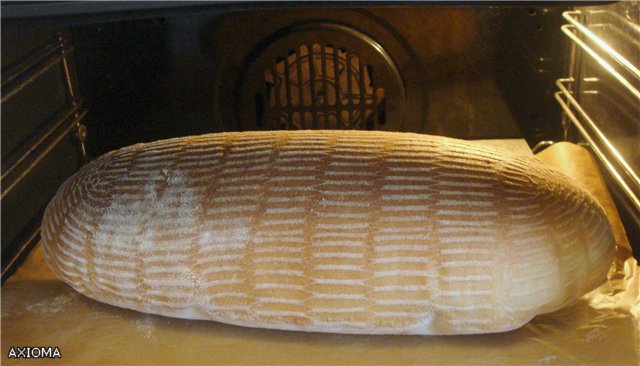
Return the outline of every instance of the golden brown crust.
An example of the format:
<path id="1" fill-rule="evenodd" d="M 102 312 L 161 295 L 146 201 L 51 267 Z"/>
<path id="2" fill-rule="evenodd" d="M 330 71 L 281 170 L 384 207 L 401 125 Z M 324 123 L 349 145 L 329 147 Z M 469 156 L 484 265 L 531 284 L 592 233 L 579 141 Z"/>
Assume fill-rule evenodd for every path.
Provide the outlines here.
<path id="1" fill-rule="evenodd" d="M 103 302 L 147 312 L 186 318 L 208 319 L 240 325 L 296 330 L 356 333 L 455 334 L 493 332 L 517 328 L 536 315 L 563 307 L 603 281 L 613 254 L 613 240 L 608 222 L 598 204 L 561 174 L 528 157 L 514 156 L 451 139 L 422 135 L 382 132 L 334 131 L 285 131 L 212 134 L 135 145 L 109 154 L 88 165 L 64 184 L 47 209 L 42 230 L 46 260 L 57 274 L 79 291 Z"/>

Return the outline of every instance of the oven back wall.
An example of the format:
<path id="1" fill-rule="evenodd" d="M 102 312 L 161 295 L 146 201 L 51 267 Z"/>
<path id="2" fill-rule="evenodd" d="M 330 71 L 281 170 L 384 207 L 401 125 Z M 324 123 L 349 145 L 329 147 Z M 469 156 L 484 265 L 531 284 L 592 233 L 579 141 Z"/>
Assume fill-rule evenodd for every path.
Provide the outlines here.
<path id="1" fill-rule="evenodd" d="M 205 13 L 77 26 L 73 27 L 80 87 L 88 102 L 89 153 L 94 156 L 137 142 L 210 132 L 280 128 L 345 128 L 394 130 L 435 134 L 468 139 L 525 137 L 531 145 L 542 139 L 559 139 L 560 113 L 552 99 L 553 81 L 561 76 L 565 59 L 562 40 L 552 36 L 561 22 L 561 8 L 499 7 L 433 7 L 265 10 L 214 15 Z M 543 71 L 535 60 L 545 61 Z"/>

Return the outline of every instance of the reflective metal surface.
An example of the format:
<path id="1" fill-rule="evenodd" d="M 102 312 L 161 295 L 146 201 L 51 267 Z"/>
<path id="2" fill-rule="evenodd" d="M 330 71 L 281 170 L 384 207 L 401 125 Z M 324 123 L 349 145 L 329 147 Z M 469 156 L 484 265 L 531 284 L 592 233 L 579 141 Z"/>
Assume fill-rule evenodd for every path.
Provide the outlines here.
<path id="1" fill-rule="evenodd" d="M 561 27 L 562 31 L 574 44 L 574 53 L 569 78 L 560 79 L 557 84 L 560 90 L 556 97 L 572 124 L 593 149 L 625 195 L 628 203 L 634 207 L 636 217 L 640 214 L 640 17 L 640 2 L 622 2 L 609 5 L 580 8 L 574 11 L 567 11 L 562 16 L 570 23 Z"/>
<path id="2" fill-rule="evenodd" d="M 558 86 L 561 91 L 555 94 L 556 99 L 563 109 L 566 115 L 584 138 L 598 157 L 613 176 L 624 192 L 636 210 L 640 211 L 640 201 L 638 193 L 638 178 L 629 165 L 622 157 L 616 148 L 606 137 L 594 122 L 584 110 L 565 85 L 565 83 L 573 83 L 574 79 L 558 79 Z M 575 109 L 577 113 L 572 112 Z"/>

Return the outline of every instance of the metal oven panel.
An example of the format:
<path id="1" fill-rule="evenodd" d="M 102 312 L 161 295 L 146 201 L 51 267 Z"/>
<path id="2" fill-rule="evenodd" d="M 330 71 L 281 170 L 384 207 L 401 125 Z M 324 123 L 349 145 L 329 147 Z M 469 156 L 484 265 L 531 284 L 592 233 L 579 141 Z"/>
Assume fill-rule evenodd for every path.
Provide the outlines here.
<path id="1" fill-rule="evenodd" d="M 87 114 L 75 92 L 76 85 L 71 56 L 73 47 L 68 40 L 68 34 L 59 31 L 35 28 L 23 32 L 20 27 L 3 26 L 3 37 L 25 37 L 24 42 L 3 44 L 2 93 L 2 273 L 3 281 L 21 257 L 38 238 L 41 216 L 45 206 L 64 180 L 76 171 L 83 161 L 84 146 L 78 142 L 83 130 L 81 121 Z"/>

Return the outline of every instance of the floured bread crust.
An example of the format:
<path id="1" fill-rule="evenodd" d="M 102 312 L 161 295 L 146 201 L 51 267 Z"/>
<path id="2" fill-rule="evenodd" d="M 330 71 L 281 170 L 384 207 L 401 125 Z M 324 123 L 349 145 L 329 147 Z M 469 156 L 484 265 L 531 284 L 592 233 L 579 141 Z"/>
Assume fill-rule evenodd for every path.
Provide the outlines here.
<path id="1" fill-rule="evenodd" d="M 531 158 L 514 156 L 458 140 L 405 133 L 349 131 L 282 131 L 210 134 L 135 145 L 108 154 L 82 168 L 62 186 L 46 210 L 42 228 L 45 259 L 56 274 L 80 292 L 99 301 L 144 312 L 191 319 L 206 319 L 245 326 L 307 331 L 376 334 L 463 334 L 505 331 L 522 326 L 535 315 L 560 309 L 603 282 L 615 250 L 611 230 L 602 208 L 587 193 L 573 185 L 566 176 Z"/>

